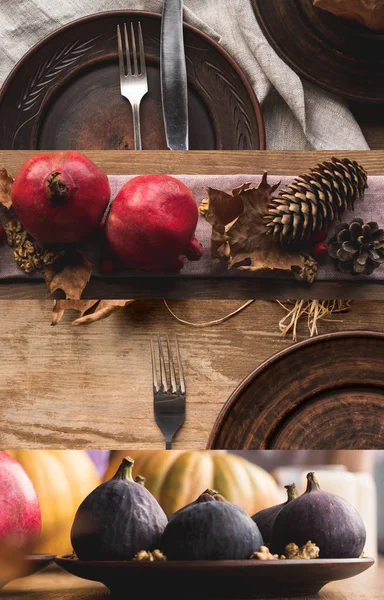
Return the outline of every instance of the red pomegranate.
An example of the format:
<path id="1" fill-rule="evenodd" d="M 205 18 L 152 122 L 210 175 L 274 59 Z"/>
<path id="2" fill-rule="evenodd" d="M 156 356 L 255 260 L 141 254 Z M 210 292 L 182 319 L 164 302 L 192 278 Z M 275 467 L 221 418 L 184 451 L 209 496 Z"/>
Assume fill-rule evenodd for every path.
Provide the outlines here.
<path id="1" fill-rule="evenodd" d="M 106 236 L 111 248 L 120 259 L 132 268 L 154 271 L 167 270 L 180 270 L 183 266 L 182 254 L 191 260 L 197 260 L 203 255 L 202 247 L 194 236 L 198 218 L 197 204 L 193 194 L 189 188 L 176 178 L 166 175 L 156 174 L 135 177 L 124 185 L 113 202 L 106 223 Z"/>
<path id="2" fill-rule="evenodd" d="M 107 175 L 86 156 L 80 152 L 69 151 L 67 152 L 58 152 L 38 153 L 27 160 L 22 166 L 12 186 L 12 203 L 17 215 L 28 232 L 35 238 L 44 243 L 71 243 L 83 241 L 100 223 L 110 198 L 110 189 Z"/>
<path id="3" fill-rule="evenodd" d="M 28 546 L 34 542 L 40 535 L 41 531 L 41 515 L 38 497 L 31 481 L 19 462 L 5 452 L 0 451 L 0 487 L 1 491 L 0 496 L 0 544 L 3 540 L 13 546 L 23 548 Z"/>

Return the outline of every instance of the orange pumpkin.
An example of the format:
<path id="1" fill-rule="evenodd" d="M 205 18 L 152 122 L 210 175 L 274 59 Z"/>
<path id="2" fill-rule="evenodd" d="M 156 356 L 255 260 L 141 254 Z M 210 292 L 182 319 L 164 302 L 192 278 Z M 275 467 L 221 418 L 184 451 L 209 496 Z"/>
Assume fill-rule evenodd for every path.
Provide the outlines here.
<path id="1" fill-rule="evenodd" d="M 32 481 L 39 498 L 42 516 L 42 535 L 34 551 L 40 553 L 64 554 L 72 551 L 70 540 L 70 531 L 75 514 L 79 505 L 90 492 L 101 483 L 92 459 L 82 450 L 5 450 L 10 454 L 22 465 Z"/>
<path id="2" fill-rule="evenodd" d="M 104 480 L 110 479 L 116 472 L 123 456 L 129 455 L 135 460 L 134 475 L 143 475 L 146 479 L 146 487 L 156 498 L 168 516 L 188 503 L 196 499 L 205 489 L 210 488 L 216 489 L 229 501 L 239 505 L 251 515 L 260 510 L 282 502 L 285 498 L 283 491 L 269 473 L 241 456 L 222 451 L 168 451 L 164 450 L 156 451 L 147 450 L 137 451 L 130 450 L 114 452 Z"/>

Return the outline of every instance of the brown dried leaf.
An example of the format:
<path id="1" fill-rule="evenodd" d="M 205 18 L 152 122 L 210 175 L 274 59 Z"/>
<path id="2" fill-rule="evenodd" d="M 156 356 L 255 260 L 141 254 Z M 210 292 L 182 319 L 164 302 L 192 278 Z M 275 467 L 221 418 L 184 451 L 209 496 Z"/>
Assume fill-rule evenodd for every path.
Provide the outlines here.
<path id="1" fill-rule="evenodd" d="M 313 2 L 314 6 L 321 8 L 330 12 L 337 16 L 356 21 L 371 29 L 384 29 L 384 0 L 314 0 Z"/>
<path id="2" fill-rule="evenodd" d="M 52 265 L 46 266 L 44 270 L 45 281 L 51 294 L 58 290 L 62 290 L 68 300 L 79 300 L 83 291 L 91 276 L 92 270 L 92 265 L 81 251 L 76 251 L 69 261 L 67 256 Z"/>
<path id="3" fill-rule="evenodd" d="M 12 205 L 11 194 L 12 185 L 14 180 L 8 173 L 4 166 L 0 166 L 0 203 L 9 209 Z"/>
<path id="4" fill-rule="evenodd" d="M 54 304 L 52 314 L 52 325 L 55 325 L 60 322 L 66 310 L 74 310 L 80 312 L 81 316 L 99 302 L 99 300 L 54 300 Z"/>
<path id="5" fill-rule="evenodd" d="M 61 319 L 66 310 L 75 310 L 79 312 L 81 316 L 73 321 L 71 325 L 85 325 L 106 318 L 118 310 L 134 302 L 134 300 L 56 300 L 54 304 L 52 316 L 52 325 L 56 325 Z"/>
<path id="6" fill-rule="evenodd" d="M 297 253 L 291 253 L 281 247 L 280 243 L 266 234 L 266 230 L 264 217 L 270 197 L 280 184 L 270 186 L 267 182 L 267 173 L 265 172 L 257 188 L 250 188 L 248 183 L 233 191 L 234 196 L 215 190 L 208 189 L 208 193 L 213 195 L 209 197 L 209 210 L 207 214 L 213 227 L 211 242 L 212 256 L 225 258 L 229 269 L 238 265 L 239 270 L 256 271 L 264 269 L 290 270 L 294 266 L 304 268 L 304 257 Z M 235 209 L 231 208 L 230 199 L 235 200 Z M 250 260 L 250 265 L 240 265 L 246 260 Z M 239 201 L 242 205 L 242 210 L 239 209 Z M 237 214 L 236 220 L 232 218 Z"/>

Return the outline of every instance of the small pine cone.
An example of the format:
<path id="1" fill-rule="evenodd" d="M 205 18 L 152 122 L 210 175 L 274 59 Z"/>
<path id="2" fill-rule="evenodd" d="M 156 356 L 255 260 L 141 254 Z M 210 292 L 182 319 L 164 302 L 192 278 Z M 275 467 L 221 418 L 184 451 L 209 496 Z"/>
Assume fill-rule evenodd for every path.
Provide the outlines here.
<path id="1" fill-rule="evenodd" d="M 271 234 L 283 244 L 295 243 L 310 240 L 314 233 L 320 231 L 326 231 L 335 220 L 340 220 L 345 210 L 353 210 L 355 202 L 364 198 L 364 191 L 367 187 L 367 174 L 364 168 L 355 161 L 347 159 L 338 159 L 333 157 L 331 161 L 327 161 L 319 164 L 307 174 L 303 174 L 288 185 L 269 201 L 265 217 L 267 232 Z"/>
<path id="2" fill-rule="evenodd" d="M 384 262 L 384 230 L 379 228 L 378 224 L 375 222 L 364 223 L 362 219 L 358 218 L 354 218 L 349 224 L 345 223 L 340 224 L 336 229 L 336 234 L 329 243 L 329 254 L 336 262 L 338 269 L 344 273 L 356 275 L 369 275 Z"/>
<path id="3" fill-rule="evenodd" d="M 295 266 L 292 267 L 292 269 L 295 279 L 309 283 L 313 283 L 316 277 L 318 268 L 318 264 L 316 260 L 311 256 L 307 256 L 304 260 L 304 267 L 302 268 Z"/>

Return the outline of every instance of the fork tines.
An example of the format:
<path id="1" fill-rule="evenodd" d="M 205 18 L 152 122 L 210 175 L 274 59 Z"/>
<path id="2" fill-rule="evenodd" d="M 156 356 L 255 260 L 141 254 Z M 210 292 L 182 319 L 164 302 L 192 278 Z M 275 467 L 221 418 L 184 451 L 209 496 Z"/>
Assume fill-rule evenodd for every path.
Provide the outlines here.
<path id="1" fill-rule="evenodd" d="M 138 68 L 137 52 L 135 31 L 133 21 L 130 24 L 130 31 L 131 45 L 130 45 L 126 22 L 123 26 L 124 36 L 122 38 L 120 27 L 121 26 L 117 25 L 117 33 L 120 73 L 121 77 L 142 76 L 146 74 L 146 66 L 142 30 L 140 21 L 138 24 L 139 58 L 140 66 L 139 64 L 140 70 Z"/>
<path id="2" fill-rule="evenodd" d="M 168 362 L 168 368 L 170 383 L 167 378 L 166 362 L 161 338 L 158 334 L 156 343 L 151 337 L 151 351 L 153 378 L 153 387 L 155 393 L 171 393 L 176 394 L 178 393 L 185 394 L 185 382 L 179 347 L 177 338 L 175 335 L 175 343 L 179 383 L 177 383 L 177 378 L 170 343 L 169 337 L 167 334 L 166 339 Z M 155 345 L 157 346 L 159 359 L 158 358 L 159 368 L 157 368 Z M 160 375 L 160 385 L 158 382 L 158 370 Z"/>

